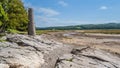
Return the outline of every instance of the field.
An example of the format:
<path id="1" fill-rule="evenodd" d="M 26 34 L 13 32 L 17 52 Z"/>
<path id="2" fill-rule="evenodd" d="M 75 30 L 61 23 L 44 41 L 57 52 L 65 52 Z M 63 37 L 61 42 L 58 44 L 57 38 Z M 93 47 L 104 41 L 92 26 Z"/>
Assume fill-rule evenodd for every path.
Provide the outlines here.
<path id="1" fill-rule="evenodd" d="M 120 34 L 120 29 L 105 29 L 107 30 L 103 29 L 105 30 L 99 29 L 101 30 L 94 29 L 96 30 L 36 30 L 36 34 L 38 35 L 45 34 L 52 32 L 63 32 L 72 31 L 70 32 L 74 31 L 72 32 L 76 31 L 80 33 L 96 33 L 109 34 Z M 11 30 L 10 33 L 16 34 L 14 33 L 23 34 L 27 34 L 27 31 L 19 31 Z"/>
<path id="2" fill-rule="evenodd" d="M 52 38 L 58 38 L 55 40 L 59 40 L 60 38 L 60 41 L 66 44 L 69 44 L 79 46 L 88 46 L 102 49 L 107 50 L 111 52 L 118 53 L 120 54 L 120 30 L 78 30 L 76 31 L 68 31 L 64 32 L 54 33 L 50 35 Z"/>
<path id="3" fill-rule="evenodd" d="M 52 32 L 57 32 L 61 30 L 36 30 L 36 34 L 38 35 L 45 34 Z M 12 32 L 10 33 L 17 34 L 15 33 L 22 34 L 27 34 L 27 31 L 15 31 L 17 32 Z M 63 31 L 63 30 L 62 29 L 62 31 Z"/>
<path id="4" fill-rule="evenodd" d="M 110 34 L 120 34 L 120 29 L 109 29 L 105 30 L 78 30 L 78 32 L 85 33 L 97 33 Z"/>
<path id="5" fill-rule="evenodd" d="M 120 29 L 108 29 L 104 30 L 106 29 L 102 30 L 98 30 L 97 29 L 93 30 L 36 30 L 36 34 L 40 35 L 41 34 L 45 34 L 51 32 L 63 32 L 72 31 L 76 31 L 82 33 L 96 33 L 109 34 L 120 34 Z"/>

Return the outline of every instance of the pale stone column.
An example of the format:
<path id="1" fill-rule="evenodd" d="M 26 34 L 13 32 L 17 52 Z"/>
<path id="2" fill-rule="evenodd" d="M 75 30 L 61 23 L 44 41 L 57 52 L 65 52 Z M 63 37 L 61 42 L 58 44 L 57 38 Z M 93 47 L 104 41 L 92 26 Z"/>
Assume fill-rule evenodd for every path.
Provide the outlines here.
<path id="1" fill-rule="evenodd" d="M 35 23 L 34 22 L 33 10 L 34 9 L 30 8 L 28 10 L 28 21 L 29 19 L 28 28 L 28 35 L 34 35 L 32 36 L 36 35 Z"/>

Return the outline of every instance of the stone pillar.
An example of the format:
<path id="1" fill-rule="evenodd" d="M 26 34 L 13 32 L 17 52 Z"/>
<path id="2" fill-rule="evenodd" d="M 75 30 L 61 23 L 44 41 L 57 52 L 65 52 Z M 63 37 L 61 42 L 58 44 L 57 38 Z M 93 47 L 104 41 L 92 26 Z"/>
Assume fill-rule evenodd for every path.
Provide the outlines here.
<path id="1" fill-rule="evenodd" d="M 28 21 L 29 19 L 28 28 L 28 35 L 34 35 L 32 36 L 36 35 L 35 26 L 33 14 L 33 10 L 34 9 L 30 8 L 28 10 Z"/>

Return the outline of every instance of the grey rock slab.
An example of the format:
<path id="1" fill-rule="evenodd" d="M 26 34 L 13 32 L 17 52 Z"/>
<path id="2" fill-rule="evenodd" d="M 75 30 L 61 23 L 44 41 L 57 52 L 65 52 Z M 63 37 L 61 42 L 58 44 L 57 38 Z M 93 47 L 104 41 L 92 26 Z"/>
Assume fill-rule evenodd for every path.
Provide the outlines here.
<path id="1" fill-rule="evenodd" d="M 36 35 L 36 36 L 21 35 L 17 34 L 12 34 L 14 35 L 8 34 L 6 37 L 6 41 L 4 42 L 0 42 L 0 64 L 2 64 L 1 67 L 4 68 L 7 64 L 10 68 L 46 68 L 50 67 L 48 68 L 53 68 L 58 57 L 59 56 L 60 56 L 65 53 L 70 52 L 71 49 L 72 51 L 72 47 L 70 46 L 63 45 L 62 43 L 51 40 L 45 38 L 45 35 L 44 37 Z M 4 67 L 2 67 L 3 65 Z M 68 50 L 65 50 L 66 49 Z"/>
<path id="2" fill-rule="evenodd" d="M 5 64 L 0 64 L 0 68 L 9 68 L 9 65 Z"/>
<path id="3" fill-rule="evenodd" d="M 120 57 L 114 54 L 107 51 L 94 48 L 86 47 L 80 47 L 82 48 L 72 49 L 74 50 L 70 53 L 72 54 L 66 54 L 61 57 L 60 56 L 58 60 L 57 60 L 55 68 L 120 68 Z"/>

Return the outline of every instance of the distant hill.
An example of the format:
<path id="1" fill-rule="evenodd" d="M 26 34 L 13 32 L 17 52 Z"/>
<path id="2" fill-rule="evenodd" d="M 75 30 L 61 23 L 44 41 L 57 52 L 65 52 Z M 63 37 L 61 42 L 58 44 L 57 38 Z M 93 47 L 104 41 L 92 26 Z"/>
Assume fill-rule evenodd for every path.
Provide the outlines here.
<path id="1" fill-rule="evenodd" d="M 69 26 L 65 26 L 53 27 L 49 27 L 43 28 L 37 27 L 38 30 L 81 30 L 85 29 L 83 30 L 88 29 L 120 29 L 120 23 L 108 23 L 104 24 L 91 24 L 81 25 Z"/>

